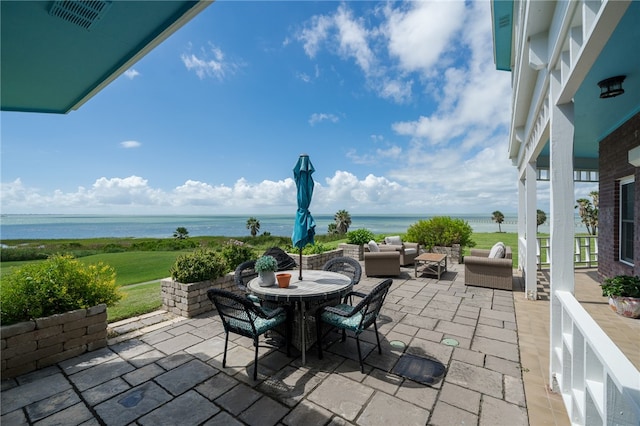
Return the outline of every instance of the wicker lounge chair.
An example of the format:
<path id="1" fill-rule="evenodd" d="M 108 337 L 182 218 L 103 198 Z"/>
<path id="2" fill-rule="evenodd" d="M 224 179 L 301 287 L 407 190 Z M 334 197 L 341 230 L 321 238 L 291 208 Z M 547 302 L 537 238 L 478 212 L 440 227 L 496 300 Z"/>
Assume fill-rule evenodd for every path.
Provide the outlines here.
<path id="1" fill-rule="evenodd" d="M 513 280 L 512 249 L 506 245 L 505 250 L 504 257 L 500 258 L 489 258 L 490 250 L 476 249 L 471 249 L 471 255 L 464 258 L 465 270 L 465 285 L 475 286 L 506 290 L 512 291 Z"/>
<path id="2" fill-rule="evenodd" d="M 420 253 L 420 247 L 419 243 L 403 242 L 399 236 L 392 236 L 390 237 L 385 237 L 382 245 L 380 245 L 380 250 L 385 251 L 391 249 L 396 250 L 400 252 L 400 265 L 403 266 L 410 265 L 414 263 L 415 259 Z"/>

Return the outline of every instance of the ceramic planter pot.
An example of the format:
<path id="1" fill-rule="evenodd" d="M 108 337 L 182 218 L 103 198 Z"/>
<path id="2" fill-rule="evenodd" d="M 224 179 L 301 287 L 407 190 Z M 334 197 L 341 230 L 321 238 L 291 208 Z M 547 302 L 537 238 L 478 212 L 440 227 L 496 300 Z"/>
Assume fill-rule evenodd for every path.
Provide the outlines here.
<path id="1" fill-rule="evenodd" d="M 281 274 L 277 274 L 276 277 L 278 282 L 278 286 L 281 288 L 285 288 L 289 286 L 290 281 L 291 277 L 291 274 L 287 273 L 283 273 Z"/>
<path id="2" fill-rule="evenodd" d="M 625 317 L 632 318 L 640 318 L 640 298 L 627 297 L 615 296 L 609 296 L 609 305 L 612 310 L 618 314 Z"/>
<path id="3" fill-rule="evenodd" d="M 273 271 L 262 271 L 258 273 L 259 281 L 259 285 L 262 287 L 267 287 L 272 286 L 275 284 L 276 280 L 275 272 Z"/>

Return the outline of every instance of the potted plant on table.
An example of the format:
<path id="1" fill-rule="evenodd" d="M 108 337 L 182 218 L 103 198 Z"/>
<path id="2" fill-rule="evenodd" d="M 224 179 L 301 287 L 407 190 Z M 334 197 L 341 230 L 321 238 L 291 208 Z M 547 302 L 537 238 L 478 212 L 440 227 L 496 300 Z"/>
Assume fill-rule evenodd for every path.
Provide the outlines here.
<path id="1" fill-rule="evenodd" d="M 608 296 L 611 309 L 620 315 L 631 318 L 640 318 L 640 277 L 636 276 L 619 275 L 612 278 L 605 279 L 601 285 L 603 296 Z"/>
<path id="2" fill-rule="evenodd" d="M 266 287 L 274 285 L 276 280 L 275 273 L 277 269 L 277 262 L 274 256 L 266 255 L 257 259 L 254 268 L 258 274 L 259 278 L 259 286 Z"/>

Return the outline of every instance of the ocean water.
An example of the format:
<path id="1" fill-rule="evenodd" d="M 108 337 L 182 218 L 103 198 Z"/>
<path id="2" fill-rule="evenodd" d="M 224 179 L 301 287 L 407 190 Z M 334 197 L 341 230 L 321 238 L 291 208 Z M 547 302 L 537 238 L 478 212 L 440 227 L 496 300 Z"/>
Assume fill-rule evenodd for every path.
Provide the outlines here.
<path id="1" fill-rule="evenodd" d="M 239 215 L 181 216 L 134 216 L 102 215 L 1 215 L 0 220 L 0 239 L 5 240 L 22 239 L 99 238 L 103 237 L 170 238 L 177 227 L 186 227 L 190 236 L 222 236 L 237 237 L 250 235 L 246 223 L 249 216 Z M 349 229 L 367 228 L 376 234 L 405 233 L 409 226 L 422 219 L 427 219 L 431 216 L 419 215 L 351 215 L 352 223 Z M 260 234 L 264 232 L 279 236 L 291 236 L 294 222 L 294 214 L 290 215 L 273 215 L 255 216 L 260 222 Z M 449 214 L 449 216 L 466 220 L 475 232 L 498 232 L 498 225 L 492 221 L 490 215 L 461 215 Z M 334 221 L 333 215 L 313 215 L 316 222 L 316 234 L 323 234 L 327 232 L 328 225 Z M 501 225 L 502 232 L 517 232 L 517 219 L 515 215 L 505 215 L 505 220 Z M 548 225 L 542 225 L 538 231 L 548 233 Z"/>

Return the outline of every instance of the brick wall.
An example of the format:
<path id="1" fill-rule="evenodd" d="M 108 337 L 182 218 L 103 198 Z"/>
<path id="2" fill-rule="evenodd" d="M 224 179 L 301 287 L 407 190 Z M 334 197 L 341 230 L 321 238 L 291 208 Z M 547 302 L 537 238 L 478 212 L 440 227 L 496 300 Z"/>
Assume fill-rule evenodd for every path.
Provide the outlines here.
<path id="1" fill-rule="evenodd" d="M 107 316 L 106 305 L 102 304 L 91 308 L 76 310 L 66 313 L 38 319 L 0 327 L 1 373 L 3 379 L 16 376 L 46 367 L 89 351 L 104 347 L 107 343 Z"/>
<path id="2" fill-rule="evenodd" d="M 186 284 L 175 281 L 169 278 L 161 280 L 161 295 L 164 309 L 177 315 L 190 318 L 214 309 L 212 302 L 208 299 L 207 294 L 208 289 L 213 288 L 219 288 L 240 294 L 240 289 L 235 285 L 233 272 L 213 281 L 206 281 Z"/>
<path id="3" fill-rule="evenodd" d="M 640 275 L 640 229 L 638 225 L 640 217 L 640 168 L 636 168 L 628 162 L 628 151 L 640 145 L 640 114 L 637 114 L 601 141 L 599 147 L 599 222 L 598 239 L 599 263 L 598 272 L 601 278 L 611 277 L 618 275 Z M 619 179 L 635 175 L 635 189 L 634 260 L 635 268 L 619 261 Z"/>

